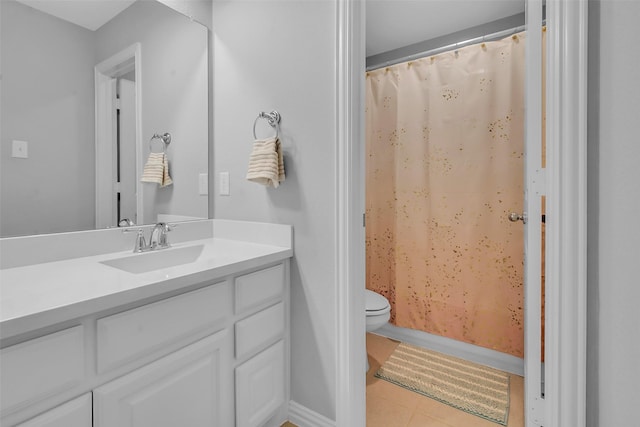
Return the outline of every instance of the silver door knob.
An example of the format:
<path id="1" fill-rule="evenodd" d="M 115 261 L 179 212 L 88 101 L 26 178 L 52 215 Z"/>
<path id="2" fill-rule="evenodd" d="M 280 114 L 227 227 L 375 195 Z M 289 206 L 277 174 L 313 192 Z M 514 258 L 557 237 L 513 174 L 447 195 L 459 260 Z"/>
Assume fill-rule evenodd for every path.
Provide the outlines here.
<path id="1" fill-rule="evenodd" d="M 524 223 L 526 224 L 526 213 L 520 214 L 519 214 L 515 212 L 510 212 L 512 213 L 509 213 L 508 217 L 511 222 L 516 222 L 520 220 Z"/>

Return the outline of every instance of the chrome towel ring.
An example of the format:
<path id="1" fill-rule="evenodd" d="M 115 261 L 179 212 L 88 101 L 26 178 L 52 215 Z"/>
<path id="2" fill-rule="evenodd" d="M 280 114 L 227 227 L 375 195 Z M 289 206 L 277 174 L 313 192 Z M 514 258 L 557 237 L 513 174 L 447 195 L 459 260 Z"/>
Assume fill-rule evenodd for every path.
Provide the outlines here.
<path id="1" fill-rule="evenodd" d="M 163 143 L 162 152 L 164 153 L 166 150 L 167 144 L 168 146 L 171 142 L 171 136 L 168 132 L 161 135 L 159 134 L 154 134 L 151 138 L 149 142 L 149 151 L 152 152 L 152 144 L 155 139 L 160 139 Z"/>
<path id="2" fill-rule="evenodd" d="M 275 138 L 279 138 L 279 125 L 281 118 L 280 114 L 274 110 L 269 113 L 260 112 L 256 118 L 254 122 L 253 129 L 253 133 L 254 139 L 257 139 L 256 132 L 256 125 L 259 119 L 263 118 L 268 120 L 269 125 L 274 128 L 276 132 L 275 134 Z"/>

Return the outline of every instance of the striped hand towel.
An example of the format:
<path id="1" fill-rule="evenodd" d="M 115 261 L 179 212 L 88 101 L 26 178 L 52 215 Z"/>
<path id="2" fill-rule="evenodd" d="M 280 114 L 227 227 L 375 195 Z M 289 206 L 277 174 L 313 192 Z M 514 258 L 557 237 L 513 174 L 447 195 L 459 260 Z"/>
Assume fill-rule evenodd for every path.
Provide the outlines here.
<path id="1" fill-rule="evenodd" d="M 161 187 L 165 187 L 173 183 L 168 171 L 168 160 L 165 153 L 150 153 L 147 161 L 144 167 L 143 174 L 141 180 L 142 182 L 155 183 L 159 184 Z"/>
<path id="2" fill-rule="evenodd" d="M 248 171 L 246 177 L 247 180 L 276 188 L 285 180 L 285 175 L 283 157 L 280 141 L 276 138 L 271 138 L 263 140 L 255 140 L 250 157 Z"/>

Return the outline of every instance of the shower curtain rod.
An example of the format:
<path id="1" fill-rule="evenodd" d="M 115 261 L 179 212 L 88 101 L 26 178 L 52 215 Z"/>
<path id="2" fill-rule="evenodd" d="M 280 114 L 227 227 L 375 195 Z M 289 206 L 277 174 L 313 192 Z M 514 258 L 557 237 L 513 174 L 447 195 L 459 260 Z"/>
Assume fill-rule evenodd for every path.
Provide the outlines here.
<path id="1" fill-rule="evenodd" d="M 525 24 L 520 26 L 516 27 L 477 37 L 460 42 L 447 45 L 442 47 L 436 48 L 384 62 L 380 64 L 373 65 L 366 67 L 366 71 L 370 71 L 398 64 L 405 62 L 422 58 L 457 49 L 466 46 L 507 37 L 516 33 L 524 31 L 526 28 Z M 544 20 L 542 25 L 545 25 Z"/>

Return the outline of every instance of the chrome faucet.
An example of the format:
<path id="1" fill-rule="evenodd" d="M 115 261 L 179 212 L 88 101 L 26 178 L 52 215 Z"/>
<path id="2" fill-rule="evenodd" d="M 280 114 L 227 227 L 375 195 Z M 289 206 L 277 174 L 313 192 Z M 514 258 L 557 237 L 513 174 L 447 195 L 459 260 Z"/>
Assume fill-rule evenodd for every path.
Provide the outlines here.
<path id="1" fill-rule="evenodd" d="M 118 227 L 127 227 L 134 226 L 135 224 L 133 221 L 127 218 L 122 218 L 118 223 Z"/>
<path id="2" fill-rule="evenodd" d="M 162 222 L 158 222 L 154 227 L 151 233 L 149 244 L 149 250 L 155 250 L 164 249 L 170 247 L 167 238 L 167 233 L 172 230 L 169 224 Z"/>
<path id="3" fill-rule="evenodd" d="M 158 222 L 152 229 L 148 245 L 145 241 L 143 228 L 137 229 L 137 234 L 133 251 L 135 253 L 139 253 L 149 251 L 165 249 L 170 247 L 167 237 L 167 233 L 173 229 L 178 224 L 170 224 L 162 222 Z M 134 231 L 134 229 L 128 228 L 123 228 L 123 232 L 126 233 Z"/>

